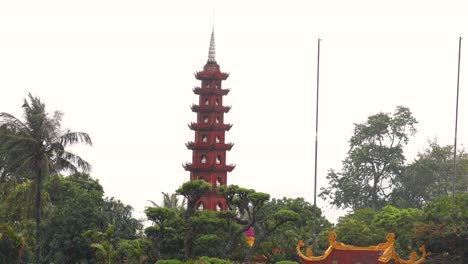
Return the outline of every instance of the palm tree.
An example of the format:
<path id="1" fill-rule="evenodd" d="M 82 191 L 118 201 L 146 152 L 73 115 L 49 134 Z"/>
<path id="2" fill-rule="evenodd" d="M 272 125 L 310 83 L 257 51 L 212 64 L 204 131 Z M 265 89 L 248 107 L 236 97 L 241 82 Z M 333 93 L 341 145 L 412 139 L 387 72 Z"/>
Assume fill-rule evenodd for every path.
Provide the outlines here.
<path id="1" fill-rule="evenodd" d="M 91 247 L 96 249 L 96 256 L 100 259 L 106 264 L 112 264 L 113 260 L 117 253 L 114 248 L 114 243 L 115 241 L 114 236 L 115 228 L 115 224 L 109 224 L 104 232 L 101 232 L 93 230 L 89 230 L 83 233 L 83 236 L 95 242 L 90 245 Z"/>
<path id="2" fill-rule="evenodd" d="M 155 202 L 151 200 L 147 200 L 155 207 L 162 207 L 173 209 L 176 209 L 180 211 L 185 209 L 186 204 L 186 200 L 184 197 L 181 202 L 179 202 L 180 200 L 177 193 L 173 193 L 169 194 L 169 193 L 162 192 L 163 196 L 163 200 L 161 204 L 161 206 L 159 205 Z"/>
<path id="3" fill-rule="evenodd" d="M 66 150 L 66 147 L 81 142 L 91 145 L 92 143 L 88 134 L 80 132 L 72 132 L 68 130 L 63 131 L 60 124 L 63 114 L 57 110 L 51 117 L 46 111 L 45 105 L 40 99 L 29 94 L 28 96 L 29 100 L 25 99 L 23 104 L 24 116 L 25 121 L 23 122 L 12 115 L 4 112 L 0 113 L 0 157 L 6 157 L 2 160 L 9 162 L 6 167 L 16 175 L 28 175 L 32 182 L 35 193 L 35 212 L 34 216 L 36 224 L 35 228 L 36 238 L 36 246 L 35 251 L 36 259 L 36 263 L 41 263 L 41 223 L 42 201 L 42 190 L 44 181 L 53 173 L 64 171 L 76 172 L 80 169 L 85 172 L 90 170 L 90 165 L 80 157 Z"/>

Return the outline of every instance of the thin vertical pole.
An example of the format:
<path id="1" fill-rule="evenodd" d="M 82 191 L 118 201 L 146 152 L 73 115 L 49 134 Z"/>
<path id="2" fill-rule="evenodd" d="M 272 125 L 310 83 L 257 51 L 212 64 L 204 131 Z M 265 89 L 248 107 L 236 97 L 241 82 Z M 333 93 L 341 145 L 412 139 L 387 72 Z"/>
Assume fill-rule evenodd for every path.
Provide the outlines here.
<path id="1" fill-rule="evenodd" d="M 318 144 L 318 120 L 319 114 L 318 116 L 319 104 L 319 83 L 320 63 L 320 44 L 321 40 L 319 37 L 317 41 L 318 42 L 317 63 L 317 74 L 316 81 L 317 79 L 316 88 L 316 121 L 315 142 L 315 162 L 314 183 L 314 206 L 316 206 L 317 186 L 317 164 Z"/>
<path id="2" fill-rule="evenodd" d="M 460 71 L 461 51 L 461 44 L 462 38 L 460 35 L 459 39 L 459 43 L 458 64 L 457 85 L 456 104 L 456 108 L 455 127 L 454 148 L 454 160 L 453 164 L 454 172 L 452 176 L 452 201 L 454 207 L 455 205 L 455 184 L 457 172 L 456 166 L 457 154 L 457 137 L 458 119 L 458 115 L 459 95 L 459 89 Z"/>

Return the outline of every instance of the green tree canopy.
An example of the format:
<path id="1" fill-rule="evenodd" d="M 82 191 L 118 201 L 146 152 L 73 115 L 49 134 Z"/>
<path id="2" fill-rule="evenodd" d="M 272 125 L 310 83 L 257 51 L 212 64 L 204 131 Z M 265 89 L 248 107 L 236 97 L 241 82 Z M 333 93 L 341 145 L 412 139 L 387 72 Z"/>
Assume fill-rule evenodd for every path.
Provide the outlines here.
<path id="1" fill-rule="evenodd" d="M 132 240 L 138 238 L 138 234 L 142 227 L 141 223 L 132 217 L 132 208 L 113 198 L 105 198 L 103 188 L 98 181 L 85 174 L 78 173 L 69 176 L 53 175 L 49 180 L 45 187 L 44 193 L 48 194 L 50 207 L 49 211 L 44 220 L 44 261 L 48 263 L 69 263 L 96 262 L 94 250 L 90 246 L 90 241 L 81 235 L 86 231 L 91 230 L 96 233 L 106 229 L 110 225 L 112 225 L 113 245 L 115 250 L 121 240 Z"/>
<path id="2" fill-rule="evenodd" d="M 12 115 L 4 112 L 0 113 L 0 159 L 3 159 L 3 166 L 8 172 L 12 172 L 21 175 L 29 175 L 35 189 L 35 211 L 36 233 L 36 263 L 42 262 L 41 256 L 42 200 L 43 185 L 52 172 L 59 172 L 65 170 L 76 172 L 80 169 L 87 172 L 90 168 L 90 165 L 78 156 L 66 150 L 68 146 L 78 143 L 85 143 L 91 145 L 91 140 L 88 134 L 80 132 L 73 132 L 61 129 L 61 121 L 63 114 L 60 112 L 55 112 L 51 117 L 47 112 L 44 104 L 40 99 L 29 94 L 27 99 L 24 100 L 23 108 L 25 121 L 23 122 Z"/>
<path id="3" fill-rule="evenodd" d="M 425 205 L 423 211 L 423 222 L 417 228 L 415 234 L 416 239 L 423 241 L 427 248 L 432 254 L 430 257 L 432 263 L 449 263 L 460 264 L 465 263 L 468 258 L 468 249 L 467 245 L 468 237 L 468 193 L 464 192 L 456 194 L 455 201 L 455 206 L 452 202 L 452 196 L 441 196 Z"/>
<path id="4" fill-rule="evenodd" d="M 176 194 L 184 196 L 187 202 L 187 208 L 184 215 L 185 221 L 186 234 L 185 239 L 185 255 L 187 259 L 193 258 L 193 248 L 195 236 L 195 227 L 193 223 L 192 218 L 196 210 L 196 205 L 197 201 L 201 198 L 203 194 L 212 189 L 212 186 L 204 180 L 196 180 L 194 181 L 189 181 L 184 183 L 181 187 L 177 189 Z"/>
<path id="5" fill-rule="evenodd" d="M 332 205 L 342 208 L 350 208 L 355 209 L 369 207 L 376 209 L 382 208 L 388 201 L 393 187 L 395 178 L 400 174 L 404 166 L 405 158 L 403 154 L 403 147 L 408 144 L 409 137 L 415 134 L 416 130 L 414 126 L 417 122 L 408 108 L 402 106 L 398 106 L 393 114 L 387 113 L 380 113 L 368 117 L 366 121 L 355 125 L 354 133 L 349 142 L 350 144 L 348 155 L 343 162 L 343 167 L 341 173 L 331 169 L 327 176 L 330 187 L 321 189 L 320 196 L 325 199 L 329 199 Z"/>
<path id="6" fill-rule="evenodd" d="M 436 140 L 429 142 L 429 146 L 421 152 L 419 152 L 417 158 L 405 168 L 401 174 L 397 176 L 395 188 L 392 193 L 391 202 L 397 206 L 422 208 L 424 204 L 435 199 L 440 196 L 446 196 L 452 194 L 452 178 L 454 173 L 453 166 L 453 146 L 449 145 L 445 146 L 440 146 Z M 455 182 L 456 192 L 468 192 L 468 155 L 463 148 L 457 154 L 457 177 Z"/>
<path id="7" fill-rule="evenodd" d="M 245 239 L 243 233 L 254 226 L 258 220 L 257 216 L 264 206 L 266 202 L 270 199 L 270 195 L 265 193 L 254 191 L 256 190 L 243 188 L 236 185 L 230 185 L 228 186 L 223 186 L 218 189 L 218 192 L 224 196 L 228 205 L 229 211 L 221 213 L 222 218 L 226 220 L 226 224 L 229 230 L 229 238 L 223 250 L 222 257 L 227 258 L 228 254 L 240 239 Z"/>
<path id="8" fill-rule="evenodd" d="M 155 255 L 157 259 L 161 259 L 161 247 L 167 240 L 173 236 L 176 231 L 176 226 L 179 219 L 179 215 L 176 209 L 164 207 L 150 207 L 145 210 L 146 217 L 153 223 L 153 226 L 147 227 L 145 230 L 146 236 L 150 238 L 154 245 Z"/>
<path id="9" fill-rule="evenodd" d="M 340 217 L 338 222 L 334 229 L 338 236 L 338 240 L 346 244 L 358 246 L 365 246 L 376 245 L 385 241 L 386 233 L 394 233 L 396 236 L 395 248 L 401 257 L 407 257 L 411 251 L 419 248 L 419 240 L 414 237 L 414 232 L 416 228 L 423 220 L 422 211 L 418 209 L 411 208 L 405 209 L 401 209 L 388 205 L 378 211 L 368 208 L 358 209 L 344 217 Z M 331 230 L 324 230 L 319 236 L 319 248 L 322 251 L 328 247 L 328 232 Z"/>

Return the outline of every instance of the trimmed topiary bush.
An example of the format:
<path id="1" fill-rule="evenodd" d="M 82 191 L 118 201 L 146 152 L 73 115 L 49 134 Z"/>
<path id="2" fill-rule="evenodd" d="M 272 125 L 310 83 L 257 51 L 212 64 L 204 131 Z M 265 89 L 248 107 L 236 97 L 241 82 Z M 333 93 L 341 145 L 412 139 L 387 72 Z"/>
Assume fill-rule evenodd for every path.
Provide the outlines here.
<path id="1" fill-rule="evenodd" d="M 215 258 L 211 258 L 204 256 L 206 257 L 200 257 L 200 259 L 195 263 L 200 264 L 231 264 L 232 262 L 228 260 L 221 259 Z"/>
<path id="2" fill-rule="evenodd" d="M 177 259 L 171 259 L 169 260 L 159 260 L 155 263 L 158 264 L 183 264 L 183 262 Z"/>

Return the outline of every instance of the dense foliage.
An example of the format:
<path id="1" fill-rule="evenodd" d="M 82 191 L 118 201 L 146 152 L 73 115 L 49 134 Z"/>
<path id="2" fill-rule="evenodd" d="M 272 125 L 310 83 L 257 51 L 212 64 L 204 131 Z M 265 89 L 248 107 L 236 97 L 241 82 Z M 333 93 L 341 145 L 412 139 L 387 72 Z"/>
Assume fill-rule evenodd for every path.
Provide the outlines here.
<path id="1" fill-rule="evenodd" d="M 327 176 L 330 187 L 326 188 L 322 188 L 321 197 L 330 199 L 330 202 L 338 207 L 356 209 L 368 207 L 375 209 L 381 209 L 388 201 L 396 178 L 401 172 L 404 167 L 405 158 L 403 152 L 403 147 L 408 144 L 410 136 L 414 135 L 416 131 L 415 126 L 417 122 L 408 108 L 399 106 L 393 114 L 387 113 L 379 113 L 371 116 L 363 123 L 355 124 L 354 133 L 349 142 L 350 146 L 347 157 L 343 162 L 343 167 L 341 173 L 331 169 Z"/>
<path id="2" fill-rule="evenodd" d="M 393 114 L 381 113 L 371 116 L 363 123 L 355 125 L 355 132 L 350 141 L 350 148 L 341 171 L 331 170 L 327 176 L 331 186 L 322 190 L 321 196 L 330 200 L 331 205 L 351 209 L 348 215 L 341 217 L 334 226 L 322 214 L 321 210 L 301 198 L 271 199 L 269 194 L 233 185 L 219 187 L 215 190 L 226 199 L 228 210 L 219 212 L 201 211 L 196 208 L 196 203 L 205 192 L 212 190 L 212 186 L 203 180 L 183 183 L 174 193 L 163 193 L 163 202 L 159 205 L 153 202 L 144 210 L 148 221 L 146 227 L 132 216 L 133 208 L 116 199 L 105 197 L 103 187 L 88 174 L 79 171 L 87 171 L 91 166 L 79 157 L 66 150 L 67 146 L 80 142 L 91 144 L 88 134 L 63 130 L 60 125 L 62 114 L 58 112 L 51 116 L 45 110 L 45 103 L 30 95 L 23 105 L 25 122 L 5 113 L 0 113 L 0 263 L 127 263 L 131 264 L 154 263 L 250 263 L 256 261 L 272 263 L 296 263 L 297 258 L 295 248 L 298 240 L 304 240 L 318 256 L 328 247 L 328 233 L 333 230 L 338 234 L 338 241 L 358 246 L 375 245 L 385 241 L 386 233 L 393 232 L 396 236 L 395 250 L 404 258 L 424 244 L 430 254 L 426 263 L 464 263 L 468 257 L 468 155 L 463 149 L 458 152 L 455 204 L 452 200 L 453 155 L 451 146 L 440 146 L 435 139 L 411 162 L 406 164 L 403 148 L 415 132 L 416 120 L 407 107 L 398 107 Z M 252 245 L 248 245 L 245 234 L 248 230 L 256 233 Z"/>
<path id="3" fill-rule="evenodd" d="M 35 251 L 36 259 L 42 259 L 43 229 L 42 223 L 43 205 L 43 187 L 48 178 L 51 174 L 60 172 L 65 170 L 76 172 L 80 169 L 87 172 L 90 168 L 90 165 L 78 156 L 67 150 L 68 146 L 78 143 L 85 143 L 91 145 L 91 140 L 88 134 L 80 132 L 72 132 L 61 128 L 62 113 L 57 111 L 51 117 L 46 110 L 45 105 L 40 99 L 29 94 L 29 100 L 25 99 L 23 106 L 25 122 L 7 113 L 0 113 L 0 156 L 3 160 L 2 165 L 2 182 L 7 176 L 12 177 L 19 176 L 21 179 L 25 178 L 31 181 L 31 187 L 35 194 L 34 207 L 35 235 L 36 240 L 35 247 Z"/>

